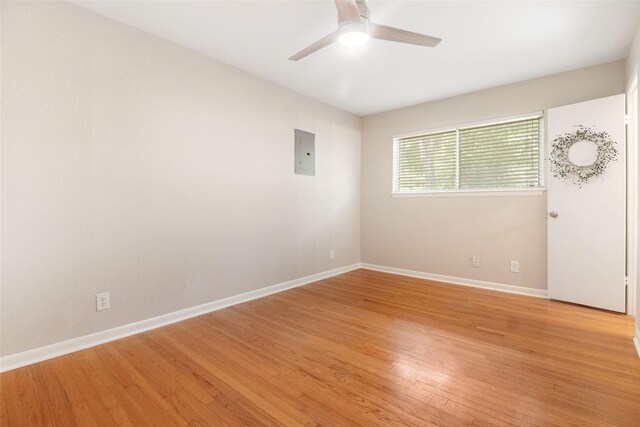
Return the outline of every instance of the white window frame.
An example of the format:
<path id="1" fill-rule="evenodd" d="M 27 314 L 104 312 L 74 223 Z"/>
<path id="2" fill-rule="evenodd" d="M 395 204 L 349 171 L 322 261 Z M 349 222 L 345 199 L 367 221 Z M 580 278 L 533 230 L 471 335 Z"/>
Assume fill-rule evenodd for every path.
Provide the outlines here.
<path id="1" fill-rule="evenodd" d="M 542 196 L 546 190 L 545 183 L 545 163 L 546 117 L 545 110 L 528 113 L 459 124 L 422 131 L 393 135 L 392 184 L 391 196 L 396 197 L 456 197 L 499 196 Z M 541 133 L 540 152 L 540 187 L 516 189 L 471 189 L 426 190 L 411 192 L 401 192 L 397 191 L 399 176 L 399 139 L 456 130 L 458 137 L 461 129 L 505 123 L 539 117 L 542 117 L 544 129 Z M 459 152 L 459 138 L 457 138 L 456 148 Z M 457 153 L 455 162 L 459 163 L 459 153 Z M 457 175 L 460 167 L 457 167 Z"/>

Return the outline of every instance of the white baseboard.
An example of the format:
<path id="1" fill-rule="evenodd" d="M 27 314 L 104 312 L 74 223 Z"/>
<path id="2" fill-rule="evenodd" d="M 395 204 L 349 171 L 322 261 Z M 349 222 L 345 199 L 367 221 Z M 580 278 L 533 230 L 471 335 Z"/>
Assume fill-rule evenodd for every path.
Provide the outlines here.
<path id="1" fill-rule="evenodd" d="M 634 280 L 634 276 L 633 275 L 625 277 L 625 282 L 627 291 L 626 298 L 626 314 L 636 317 L 635 307 L 636 305 L 635 291 L 636 293 L 636 284 Z"/>
<path id="2" fill-rule="evenodd" d="M 377 271 L 430 280 L 440 282 L 471 287 L 523 295 L 544 298 L 548 298 L 547 290 L 528 288 L 504 284 L 476 280 L 416 271 L 365 263 L 361 263 L 361 268 Z"/>
<path id="3" fill-rule="evenodd" d="M 635 337 L 633 338 L 633 342 L 639 358 L 640 356 L 640 329 L 636 329 L 635 332 Z"/>
<path id="4" fill-rule="evenodd" d="M 18 353 L 0 357 L 0 372 L 4 372 L 24 366 L 67 354 L 132 335 L 184 320 L 234 305 L 263 297 L 351 271 L 360 268 L 360 262 L 350 265 L 319 273 L 229 297 L 148 319 L 87 335 Z"/>

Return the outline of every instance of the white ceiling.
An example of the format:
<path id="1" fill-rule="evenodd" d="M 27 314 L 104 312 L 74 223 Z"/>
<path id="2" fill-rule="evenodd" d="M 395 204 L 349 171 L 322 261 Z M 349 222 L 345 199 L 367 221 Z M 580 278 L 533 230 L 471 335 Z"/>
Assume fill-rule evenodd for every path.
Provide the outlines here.
<path id="1" fill-rule="evenodd" d="M 289 56 L 336 29 L 337 14 L 332 0 L 318 1 L 89 1 L 73 1 L 82 7 L 200 52 L 308 96 L 359 115 L 366 115 L 482 89 L 621 59 L 626 56 L 640 15 L 640 1 L 499 1 L 370 1 L 371 21 L 440 37 L 444 39 L 435 49 L 374 40 L 361 48 L 351 49 L 335 44 L 325 48 L 298 62 L 288 61 Z"/>

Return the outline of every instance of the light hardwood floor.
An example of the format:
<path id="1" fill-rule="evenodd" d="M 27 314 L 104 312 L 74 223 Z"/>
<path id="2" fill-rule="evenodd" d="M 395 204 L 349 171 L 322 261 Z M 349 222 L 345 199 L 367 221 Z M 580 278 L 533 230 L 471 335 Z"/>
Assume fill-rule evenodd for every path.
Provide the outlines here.
<path id="1" fill-rule="evenodd" d="M 631 317 L 546 300 L 449 285 L 364 270 L 356 271 L 83 351 L 1 374 L 1 418 L 3 426 L 40 425 L 158 425 L 253 425 L 444 425 L 593 425 L 640 426 L 640 361 L 631 342 L 633 323 Z"/>

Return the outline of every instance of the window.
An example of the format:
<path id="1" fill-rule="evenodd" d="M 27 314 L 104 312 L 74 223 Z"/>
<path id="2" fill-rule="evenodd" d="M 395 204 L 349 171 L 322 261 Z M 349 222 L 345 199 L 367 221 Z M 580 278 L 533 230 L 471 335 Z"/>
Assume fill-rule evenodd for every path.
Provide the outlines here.
<path id="1" fill-rule="evenodd" d="M 542 187 L 543 155 L 542 150 L 543 120 L 541 114 L 533 116 L 495 123 L 463 127 L 437 132 L 398 138 L 394 138 L 394 193 L 454 192 L 467 191 L 540 189 Z"/>

